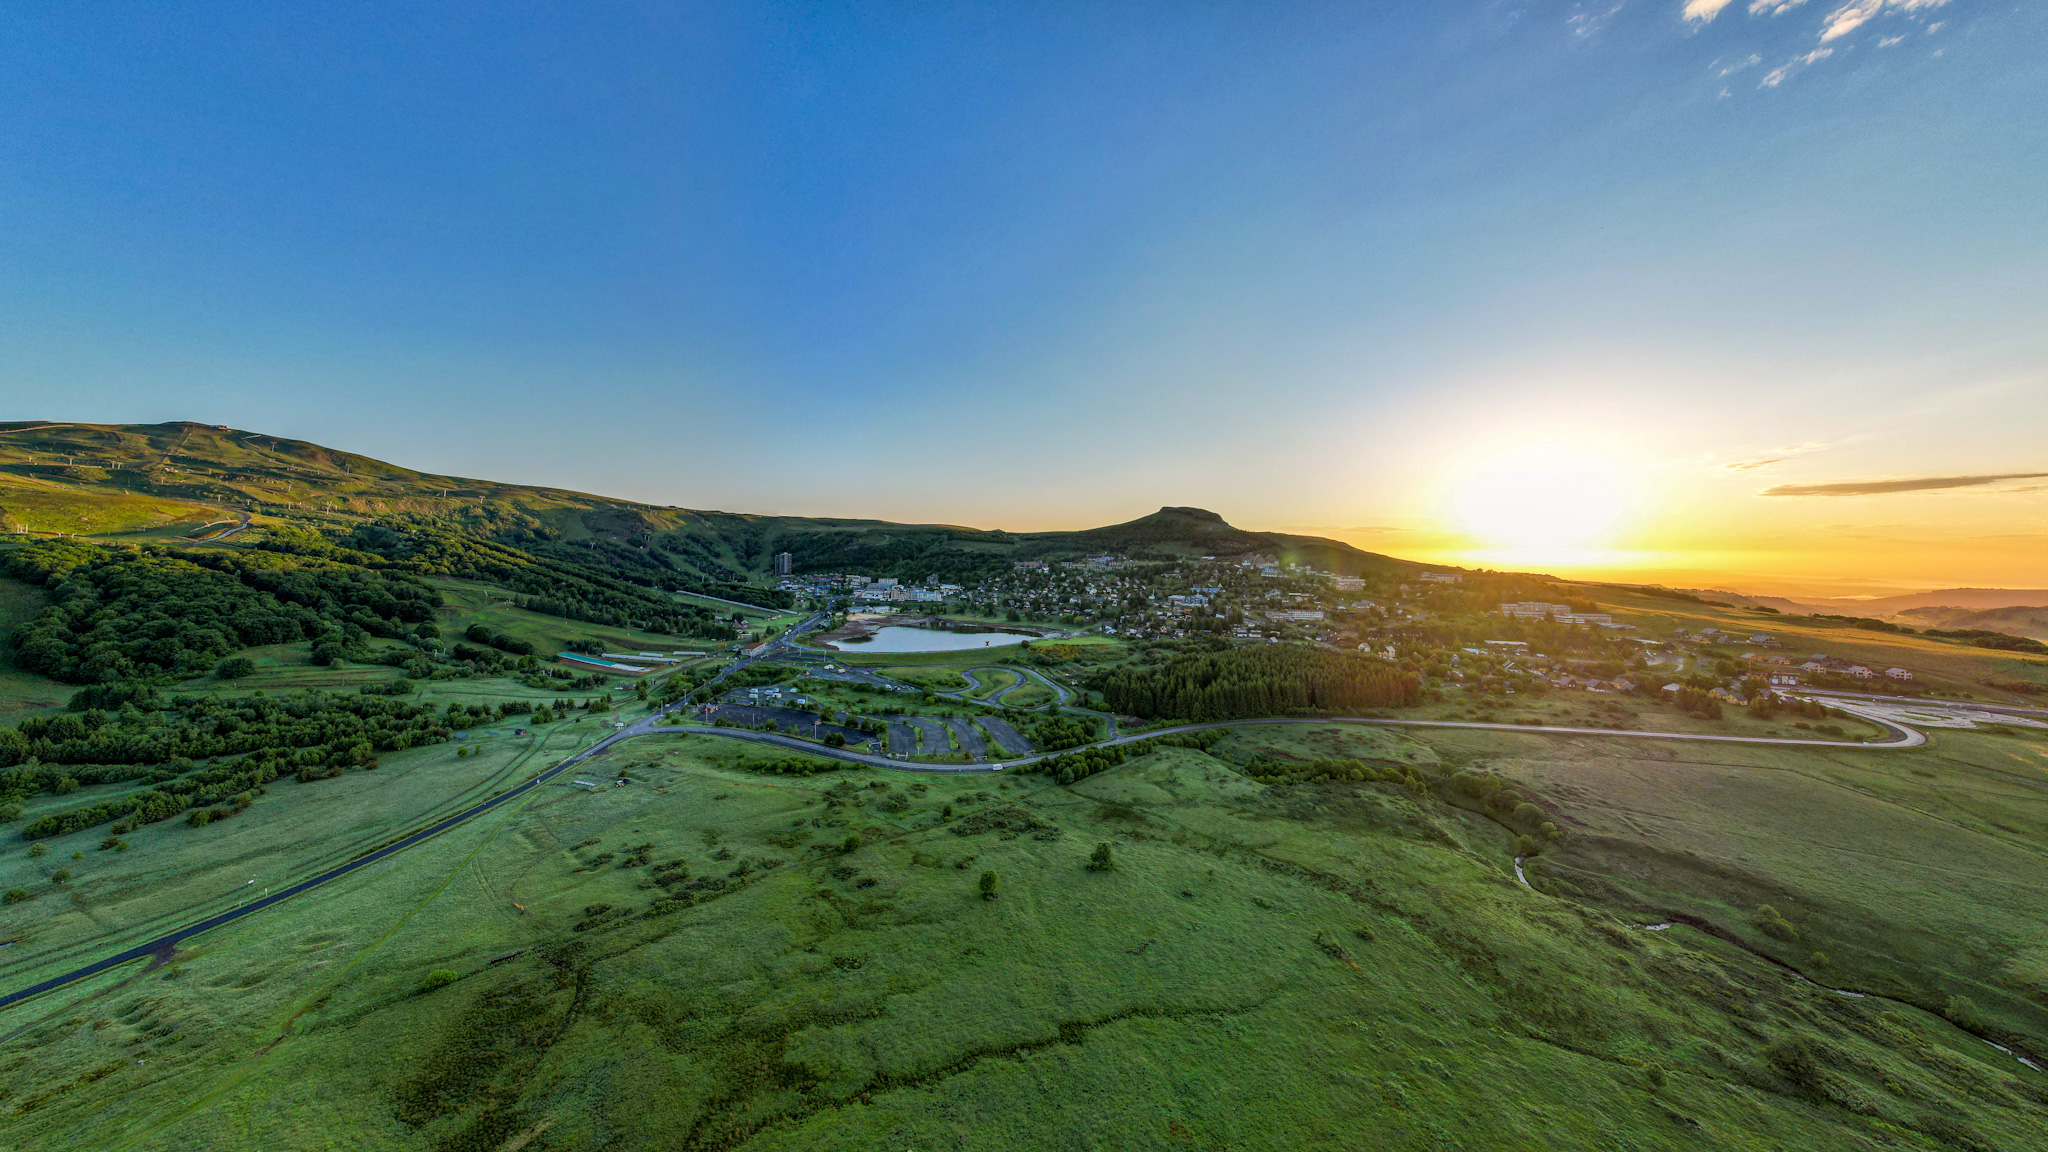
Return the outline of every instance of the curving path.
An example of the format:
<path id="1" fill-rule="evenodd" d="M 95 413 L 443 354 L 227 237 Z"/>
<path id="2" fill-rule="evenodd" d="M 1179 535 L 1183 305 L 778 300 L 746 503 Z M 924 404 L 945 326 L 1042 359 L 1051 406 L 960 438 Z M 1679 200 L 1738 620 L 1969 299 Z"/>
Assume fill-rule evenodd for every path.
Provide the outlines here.
<path id="1" fill-rule="evenodd" d="M 1341 724 L 1493 730 L 1535 735 L 1589 736 L 1873 750 L 1917 747 L 1928 743 L 1925 734 L 1892 721 L 1863 717 L 1891 731 L 1892 739 L 1866 743 L 1856 742 L 1447 721 L 1409 720 L 1376 717 L 1276 718 L 1219 721 L 1184 725 L 1111 738 L 1079 748 L 983 764 L 953 765 L 914 764 L 827 746 L 776 733 L 701 725 L 660 723 L 669 713 L 688 706 L 678 702 L 642 718 L 515 786 L 401 838 L 257 900 L 208 917 L 96 961 L 0 997 L 0 1010 L 134 960 L 167 955 L 185 940 L 256 913 L 397 854 L 519 798 L 622 741 L 651 734 L 707 735 L 777 746 L 835 760 L 900 771 L 955 774 L 1003 771 L 1060 755 L 1184 733 L 1245 726 Z"/>

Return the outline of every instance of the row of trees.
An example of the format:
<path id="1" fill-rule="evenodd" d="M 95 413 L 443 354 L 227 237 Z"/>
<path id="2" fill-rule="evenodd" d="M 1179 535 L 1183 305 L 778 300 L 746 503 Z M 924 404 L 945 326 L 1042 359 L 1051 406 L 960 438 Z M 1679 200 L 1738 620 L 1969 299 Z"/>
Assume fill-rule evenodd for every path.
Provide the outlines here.
<path id="1" fill-rule="evenodd" d="M 1201 721 L 1314 712 L 1336 712 L 1419 703 L 1421 690 L 1419 681 L 1388 662 L 1359 654 L 1296 644 L 1236 648 L 1185 655 L 1160 665 L 1117 669 L 1102 680 L 1099 688 L 1111 709 L 1143 717 L 1164 717 Z"/>
<path id="2" fill-rule="evenodd" d="M 0 795 L 21 793 L 29 782 L 56 765 L 150 765 L 233 756 L 278 749 L 332 748 L 362 743 L 384 752 L 442 740 L 449 732 L 434 709 L 383 696 L 308 692 L 293 696 L 209 697 L 181 696 L 167 702 L 147 696 L 132 698 L 113 713 L 89 705 L 74 713 L 26 720 L 16 727 L 0 729 Z M 16 777 L 15 770 L 30 772 L 28 777 Z"/>

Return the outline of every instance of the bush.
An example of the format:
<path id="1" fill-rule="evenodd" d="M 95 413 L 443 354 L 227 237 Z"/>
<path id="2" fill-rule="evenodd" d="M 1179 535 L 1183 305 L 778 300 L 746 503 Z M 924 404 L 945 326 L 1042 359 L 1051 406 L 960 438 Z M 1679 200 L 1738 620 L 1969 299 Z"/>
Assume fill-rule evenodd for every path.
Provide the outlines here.
<path id="1" fill-rule="evenodd" d="M 32 894 L 25 889 L 17 887 L 8 890 L 0 898 L 6 905 L 14 905 L 32 899 Z"/>
<path id="2" fill-rule="evenodd" d="M 422 991 L 430 992 L 446 986 L 453 983 L 459 979 L 459 974 L 451 969 L 442 968 L 434 970 L 427 974 L 422 983 Z"/>
<path id="3" fill-rule="evenodd" d="M 997 898 L 998 876 L 996 872 L 992 870 L 982 872 L 979 883 L 980 896 L 985 900 L 993 900 Z"/>
<path id="4" fill-rule="evenodd" d="M 215 675 L 221 679 L 231 680 L 246 677 L 254 673 L 256 669 L 254 661 L 246 657 L 233 657 L 222 661 L 215 667 Z"/>
<path id="5" fill-rule="evenodd" d="M 1797 939 L 1798 935 L 1796 928 L 1771 905 L 1761 905 L 1756 910 L 1758 926 L 1765 934 L 1783 941 L 1792 941 Z"/>
<path id="6" fill-rule="evenodd" d="M 862 845 L 862 838 L 856 834 L 847 836 L 841 846 L 843 853 L 849 854 L 858 850 Z"/>
<path id="7" fill-rule="evenodd" d="M 1110 844 L 1105 842 L 1098 845 L 1091 856 L 1088 868 L 1092 871 L 1104 871 L 1113 870 L 1115 866 L 1112 855 Z"/>
<path id="8" fill-rule="evenodd" d="M 1942 1015 L 1958 1026 L 1970 1030 L 1981 1029 L 1982 1021 L 1976 1005 L 1967 997 L 1959 995 L 1948 996 Z"/>
<path id="9" fill-rule="evenodd" d="M 45 844 L 38 842 L 31 845 L 28 851 L 27 855 L 32 858 L 37 858 L 47 854 L 47 848 Z"/>
<path id="10" fill-rule="evenodd" d="M 51 880 L 56 883 L 67 883 L 71 878 L 73 873 L 68 869 L 60 869 L 52 875 Z"/>

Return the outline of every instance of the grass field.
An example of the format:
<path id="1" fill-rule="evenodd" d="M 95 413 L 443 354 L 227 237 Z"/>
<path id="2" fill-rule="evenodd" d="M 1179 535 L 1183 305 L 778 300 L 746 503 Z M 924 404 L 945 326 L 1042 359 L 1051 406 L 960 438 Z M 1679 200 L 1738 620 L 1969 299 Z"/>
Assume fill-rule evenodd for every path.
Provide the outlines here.
<path id="1" fill-rule="evenodd" d="M 1987 680 L 2020 681 L 2048 686 L 2048 659 L 2035 655 L 1976 648 L 1955 640 L 1862 630 L 1846 625 L 1803 617 L 1687 603 L 1602 588 L 1587 588 L 1605 611 L 1611 611 L 1618 621 L 1634 624 L 1653 634 L 1667 637 L 1676 627 L 1694 631 L 1708 625 L 1742 635 L 1763 631 L 1780 641 L 1783 654 L 1801 656 L 1818 651 L 1881 669 L 1896 665 L 1913 670 L 1926 690 L 2008 703 L 2039 704 L 2039 699 L 1990 687 Z"/>
<path id="2" fill-rule="evenodd" d="M 0 1105 L 0 1147 L 186 1149 L 605 1147 L 790 1149 L 1245 1148 L 2030 1148 L 2048 1114 L 2043 1080 L 1941 1018 L 1907 1004 L 1836 996 L 1790 977 L 1737 913 L 1756 893 L 1708 886 L 1698 871 L 1622 869 L 1620 841 L 1667 843 L 1669 856 L 1776 873 L 1771 898 L 1843 957 L 1832 983 L 1862 982 L 1867 961 L 1819 930 L 1804 893 L 1900 946 L 1965 927 L 2017 957 L 2042 945 L 2024 891 L 2042 881 L 2037 745 L 1945 732 L 1926 753 L 1655 750 L 1524 735 L 1307 728 L 1247 731 L 1207 753 L 1169 748 L 1062 789 L 1039 777 L 917 778 L 898 773 L 753 774 L 751 748 L 706 737 L 645 737 L 606 755 L 631 787 L 558 788 L 195 946 L 164 968 L 125 970 L 0 1017 L 12 1074 Z M 76 880 L 85 909 L 43 896 L 3 913 L 32 953 L 133 924 L 373 837 L 399 813 L 512 770 L 516 744 L 494 734 L 481 762 L 426 748 L 373 772 L 277 791 L 225 826 L 150 828 Z M 1496 824 L 1386 785 L 1259 785 L 1230 766 L 1249 755 L 1358 756 L 1377 762 L 1481 766 L 1531 782 L 1573 829 L 1543 882 L 1583 886 L 1578 901 L 1537 894 L 1514 883 L 1507 835 Z M 1689 888 L 1707 926 L 1723 904 L 1734 943 L 1693 927 L 1641 931 L 1650 898 L 1642 889 Z M 692 905 L 660 915 L 661 876 L 701 878 Z M 288 859 L 267 846 L 299 830 L 325 829 Z M 1097 843 L 1112 844 L 1114 871 L 1085 867 Z M 437 967 L 460 974 L 448 988 L 419 990 Z M 1857 838 L 1790 834 L 1832 822 Z M 998 873 L 997 899 L 978 896 L 982 871 Z M 42 865 L 14 855 L 1 882 Z"/>

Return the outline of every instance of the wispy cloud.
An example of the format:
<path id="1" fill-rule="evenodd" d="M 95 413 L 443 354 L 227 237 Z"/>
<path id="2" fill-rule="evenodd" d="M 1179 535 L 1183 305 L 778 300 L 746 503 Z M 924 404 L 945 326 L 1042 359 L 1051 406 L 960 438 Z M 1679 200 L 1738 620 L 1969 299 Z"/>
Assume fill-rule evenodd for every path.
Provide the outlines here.
<path id="1" fill-rule="evenodd" d="M 1779 485 L 1764 490 L 1759 494 L 1767 496 L 1849 496 L 1891 494 L 1985 486 L 2009 480 L 2048 478 L 2048 473 L 2017 473 L 2013 474 L 1989 474 L 1937 477 L 1921 477 L 1885 480 L 1855 481 L 1802 485 Z"/>
<path id="2" fill-rule="evenodd" d="M 1734 63 L 1718 68 L 1718 76 L 1724 77 L 1757 65 L 1763 61 L 1760 54 L 1753 53 L 1747 57 Z"/>
<path id="3" fill-rule="evenodd" d="M 1945 5 L 1949 0 L 1849 0 L 1832 10 L 1823 18 L 1819 41 L 1825 44 L 1851 34 L 1888 10 L 1909 13 L 1931 10 Z M 1734 0 L 1685 0 L 1680 14 L 1687 23 L 1705 24 L 1712 21 L 1733 4 Z M 1749 0 L 1747 11 L 1752 16 L 1781 16 L 1804 5 L 1807 0 Z"/>
<path id="4" fill-rule="evenodd" d="M 1819 48 L 1791 60 L 1766 74 L 1759 83 L 1759 88 L 1775 88 L 1792 74 L 1820 60 L 1831 56 L 1834 50 L 1830 48 Z"/>
<path id="5" fill-rule="evenodd" d="M 1576 37 L 1588 37 L 1597 33 L 1627 6 L 1628 0 L 1608 0 L 1590 5 L 1583 2 L 1578 4 L 1567 21 Z"/>
<path id="6" fill-rule="evenodd" d="M 1723 465 L 1724 469 L 1734 471 L 1745 471 L 1757 469 L 1785 461 L 1788 457 L 1773 457 L 1771 458 L 1731 462 Z"/>

